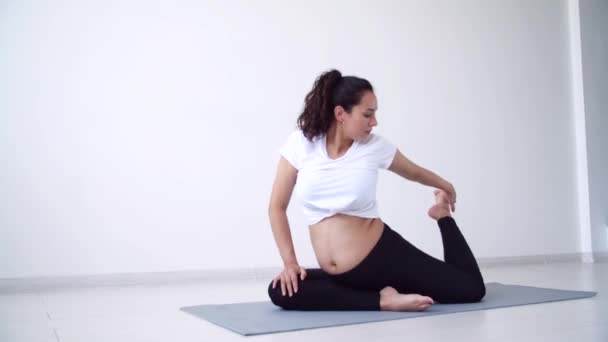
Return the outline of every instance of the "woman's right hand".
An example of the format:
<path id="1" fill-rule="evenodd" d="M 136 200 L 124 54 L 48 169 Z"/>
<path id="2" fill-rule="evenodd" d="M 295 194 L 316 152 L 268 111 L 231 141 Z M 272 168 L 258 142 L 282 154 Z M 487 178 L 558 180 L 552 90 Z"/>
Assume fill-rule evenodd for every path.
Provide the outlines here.
<path id="1" fill-rule="evenodd" d="M 279 281 L 280 283 L 283 297 L 288 293 L 291 298 L 295 292 L 296 294 L 298 290 L 298 273 L 300 276 L 301 280 L 304 280 L 307 274 L 305 269 L 296 263 L 285 265 L 284 270 L 278 275 L 274 278 L 272 286 L 273 290 Z"/>

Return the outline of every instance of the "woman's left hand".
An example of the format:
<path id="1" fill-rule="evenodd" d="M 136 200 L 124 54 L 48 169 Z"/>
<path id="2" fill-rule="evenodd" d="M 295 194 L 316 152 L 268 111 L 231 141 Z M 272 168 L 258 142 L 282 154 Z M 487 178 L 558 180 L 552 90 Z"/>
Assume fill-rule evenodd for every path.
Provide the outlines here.
<path id="1" fill-rule="evenodd" d="M 455 188 L 452 184 L 448 182 L 446 186 L 442 189 L 446 192 L 450 206 L 452 212 L 455 212 L 456 194 Z"/>

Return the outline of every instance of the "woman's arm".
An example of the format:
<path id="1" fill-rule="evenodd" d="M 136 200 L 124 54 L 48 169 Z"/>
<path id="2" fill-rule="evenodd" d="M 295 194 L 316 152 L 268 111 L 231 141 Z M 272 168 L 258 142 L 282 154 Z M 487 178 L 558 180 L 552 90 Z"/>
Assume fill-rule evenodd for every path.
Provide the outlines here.
<path id="1" fill-rule="evenodd" d="M 281 157 L 277 169 L 277 173 L 274 182 L 269 207 L 269 215 L 272 231 L 284 265 L 294 264 L 298 264 L 295 252 L 289 224 L 286 212 L 296 181 L 297 171 L 285 158 Z"/>
<path id="2" fill-rule="evenodd" d="M 453 185 L 433 172 L 418 165 L 408 159 L 398 150 L 397 151 L 394 158 L 389 168 L 389 170 L 409 180 L 417 182 L 421 184 L 443 190 L 447 193 L 453 210 L 455 209 L 454 204 L 456 201 L 456 194 Z"/>
<path id="3" fill-rule="evenodd" d="M 272 231 L 282 259 L 284 264 L 284 269 L 278 276 L 273 279 L 272 285 L 273 289 L 280 283 L 282 294 L 292 296 L 298 291 L 298 273 L 300 276 L 300 280 L 304 280 L 307 272 L 303 267 L 299 266 L 295 253 L 292 237 L 286 212 L 296 181 L 297 175 L 297 171 L 285 158 L 281 157 L 277 170 L 277 174 L 273 186 L 269 208 L 269 214 Z"/>

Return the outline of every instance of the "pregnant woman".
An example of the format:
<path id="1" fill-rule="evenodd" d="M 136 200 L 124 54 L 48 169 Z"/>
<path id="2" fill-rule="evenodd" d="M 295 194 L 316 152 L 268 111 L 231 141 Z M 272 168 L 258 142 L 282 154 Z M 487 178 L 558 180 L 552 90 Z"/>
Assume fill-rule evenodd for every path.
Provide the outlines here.
<path id="1" fill-rule="evenodd" d="M 376 118 L 377 102 L 372 86 L 367 80 L 352 76 L 342 76 L 338 70 L 330 70 L 317 78 L 312 89 L 305 99 L 304 109 L 298 119 L 298 129 L 293 132 L 282 147 L 269 207 L 269 216 L 273 234 L 285 267 L 268 286 L 268 293 L 273 303 L 287 310 L 371 310 L 424 311 L 434 303 L 467 303 L 480 301 L 485 295 L 484 281 L 474 256 L 451 214 L 455 210 L 456 194 L 453 185 L 434 173 L 410 161 L 389 140 L 371 132 L 378 123 Z M 436 220 L 441 233 L 444 250 L 444 262 L 419 250 L 381 220 L 376 200 L 376 186 L 379 169 L 387 169 L 411 181 L 435 188 L 435 203 L 428 211 L 429 216 Z M 297 262 L 286 211 L 294 190 L 301 201 L 303 210 L 308 220 L 311 241 L 320 268 L 306 270 Z"/>

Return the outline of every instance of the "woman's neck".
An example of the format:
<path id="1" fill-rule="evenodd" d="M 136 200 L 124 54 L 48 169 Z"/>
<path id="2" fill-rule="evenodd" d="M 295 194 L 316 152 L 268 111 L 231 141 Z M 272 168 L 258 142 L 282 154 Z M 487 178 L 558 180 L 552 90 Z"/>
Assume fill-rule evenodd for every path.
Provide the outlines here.
<path id="1" fill-rule="evenodd" d="M 330 128 L 326 134 L 326 145 L 327 153 L 331 156 L 341 156 L 351 147 L 355 140 L 346 137 L 340 129 L 338 129 L 336 124 L 333 124 Z"/>

